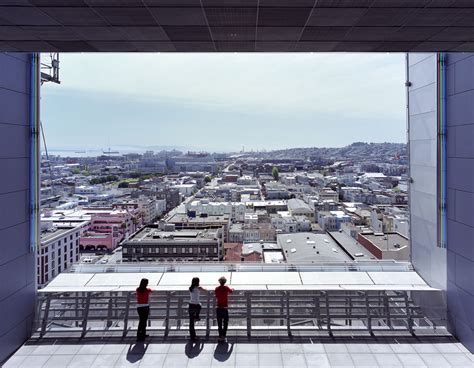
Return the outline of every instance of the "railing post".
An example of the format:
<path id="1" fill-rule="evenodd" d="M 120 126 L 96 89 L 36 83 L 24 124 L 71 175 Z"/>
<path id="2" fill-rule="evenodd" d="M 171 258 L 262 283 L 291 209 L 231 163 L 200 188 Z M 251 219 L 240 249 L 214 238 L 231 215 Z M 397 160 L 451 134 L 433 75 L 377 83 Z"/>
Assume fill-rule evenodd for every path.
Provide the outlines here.
<path id="1" fill-rule="evenodd" d="M 127 334 L 128 330 L 128 326 L 129 314 L 130 306 L 131 292 L 127 292 L 127 298 L 125 307 L 124 324 L 123 332 L 123 336 L 124 338 Z"/>
<path id="2" fill-rule="evenodd" d="M 285 294 L 283 291 L 280 297 L 280 316 L 283 316 L 285 312 Z M 284 324 L 284 319 L 282 318 L 280 318 L 280 326 L 283 326 Z"/>
<path id="3" fill-rule="evenodd" d="M 387 291 L 384 291 L 384 304 L 386 316 L 387 326 L 391 328 L 392 326 L 390 312 L 390 308 L 389 299 L 387 293 Z"/>
<path id="4" fill-rule="evenodd" d="M 290 309 L 290 292 L 287 291 L 286 294 L 286 308 L 287 326 L 287 330 L 288 336 L 292 336 L 291 330 L 291 326 Z"/>
<path id="5" fill-rule="evenodd" d="M 245 291 L 246 299 L 246 306 L 247 330 L 247 336 L 251 337 L 251 323 L 252 319 L 251 310 L 251 295 L 249 291 L 247 291 L 246 293 Z"/>
<path id="6" fill-rule="evenodd" d="M 365 294 L 366 311 L 367 317 L 367 325 L 370 335 L 373 335 L 372 326 L 372 321 L 370 307 L 369 302 L 369 298 L 368 291 L 366 291 Z"/>
<path id="7" fill-rule="evenodd" d="M 90 305 L 91 294 L 89 293 L 87 296 L 85 310 L 84 308 L 82 326 L 82 330 L 81 337 L 84 337 L 86 333 L 88 318 L 89 313 Z"/>
<path id="8" fill-rule="evenodd" d="M 211 303 L 210 298 L 211 294 L 208 290 L 207 295 L 207 300 L 206 321 L 206 337 L 209 337 L 210 335 L 210 317 Z"/>
<path id="9" fill-rule="evenodd" d="M 321 328 L 321 322 L 320 303 L 320 294 L 317 290 L 315 293 L 314 301 L 315 305 L 315 314 L 317 326 L 320 331 Z"/>
<path id="10" fill-rule="evenodd" d="M 46 300 L 45 311 L 43 317 L 41 328 L 40 337 L 44 336 L 45 332 L 46 332 L 47 322 L 49 314 L 50 305 L 51 301 L 51 297 L 50 294 L 47 294 Z"/>
<path id="11" fill-rule="evenodd" d="M 168 336 L 169 330 L 169 324 L 171 297 L 171 292 L 169 291 L 167 291 L 166 301 L 165 322 L 165 328 L 164 335 L 167 336 Z"/>
<path id="12" fill-rule="evenodd" d="M 75 294 L 74 292 L 75 302 L 75 318 L 76 318 L 75 322 L 75 326 L 78 327 L 79 309 L 79 301 L 80 295 L 77 291 Z"/>
<path id="13" fill-rule="evenodd" d="M 329 336 L 333 337 L 333 333 L 331 327 L 331 319 L 329 301 L 329 292 L 326 291 L 325 294 L 326 311 L 327 323 L 327 328 Z"/>
<path id="14" fill-rule="evenodd" d="M 110 292 L 109 298 L 108 309 L 107 316 L 106 329 L 108 329 L 112 324 L 112 315 L 113 309 L 112 300 L 112 296 Z"/>
<path id="15" fill-rule="evenodd" d="M 181 328 L 182 320 L 182 310 L 183 298 L 180 296 L 179 295 L 177 302 L 177 329 L 179 329 Z"/>
<path id="16" fill-rule="evenodd" d="M 408 293 L 405 291 L 404 293 L 404 297 L 406 310 L 408 327 L 409 332 L 414 336 L 415 334 L 413 327 L 413 321 L 411 313 L 411 311 L 409 303 Z"/>

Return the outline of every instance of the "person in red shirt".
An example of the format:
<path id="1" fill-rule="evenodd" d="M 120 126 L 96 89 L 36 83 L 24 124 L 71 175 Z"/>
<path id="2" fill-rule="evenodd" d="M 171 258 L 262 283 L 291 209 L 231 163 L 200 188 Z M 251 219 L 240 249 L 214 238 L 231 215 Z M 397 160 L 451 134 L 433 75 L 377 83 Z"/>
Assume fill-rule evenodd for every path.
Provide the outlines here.
<path id="1" fill-rule="evenodd" d="M 217 303 L 216 312 L 217 321 L 218 325 L 219 337 L 219 342 L 224 342 L 226 338 L 226 334 L 228 326 L 229 315 L 228 314 L 228 295 L 234 291 L 233 289 L 225 285 L 226 281 L 227 281 L 225 277 L 222 277 L 218 280 L 221 285 L 215 288 L 215 295 Z"/>
<path id="2" fill-rule="evenodd" d="M 137 340 L 142 341 L 148 336 L 146 333 L 146 327 L 149 314 L 149 294 L 153 291 L 149 288 L 147 288 L 148 284 L 148 279 L 142 278 L 139 286 L 136 290 L 137 304 L 137 310 L 139 317 L 139 323 L 137 331 Z"/>

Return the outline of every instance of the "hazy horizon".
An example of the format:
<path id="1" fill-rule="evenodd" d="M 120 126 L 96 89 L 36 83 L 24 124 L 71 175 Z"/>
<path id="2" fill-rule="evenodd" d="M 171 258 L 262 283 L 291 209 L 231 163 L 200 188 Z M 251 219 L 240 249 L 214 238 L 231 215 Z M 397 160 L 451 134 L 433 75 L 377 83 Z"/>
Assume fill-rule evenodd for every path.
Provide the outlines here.
<path id="1" fill-rule="evenodd" d="M 270 150 L 301 147 L 343 147 L 355 141 L 388 142 L 406 142 L 404 54 L 244 54 L 155 54 L 61 54 L 61 85 L 45 84 L 42 88 L 42 120 L 49 150 L 64 149 L 99 150 L 120 147 L 153 146 L 180 147 L 189 150 L 204 150 L 214 152 L 239 152 L 244 145 L 245 150 Z"/>

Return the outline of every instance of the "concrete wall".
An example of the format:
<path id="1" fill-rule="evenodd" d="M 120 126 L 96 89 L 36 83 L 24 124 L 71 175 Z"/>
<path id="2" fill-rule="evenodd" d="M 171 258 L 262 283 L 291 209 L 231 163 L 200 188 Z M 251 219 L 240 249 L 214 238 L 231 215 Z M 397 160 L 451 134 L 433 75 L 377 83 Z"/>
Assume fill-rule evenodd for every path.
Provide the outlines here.
<path id="1" fill-rule="evenodd" d="M 448 54 L 447 59 L 447 183 L 448 190 L 447 197 L 447 213 L 448 217 L 447 236 L 447 259 L 448 271 L 447 275 L 448 317 L 451 329 L 465 346 L 474 352 L 474 54 Z"/>
<path id="2" fill-rule="evenodd" d="M 0 208 L 0 353 L 0 362 L 15 350 L 29 335 L 34 315 L 36 295 L 35 260 L 35 253 L 30 251 L 29 234 L 29 190 L 30 184 L 29 155 L 30 140 L 29 129 L 30 60 L 28 54 L 0 54 Z"/>
<path id="3" fill-rule="evenodd" d="M 446 249 L 438 247 L 437 242 L 437 91 L 437 63 L 436 54 L 408 54 L 408 79 L 411 83 L 408 100 L 409 104 L 409 139 L 410 161 L 410 177 L 414 180 L 410 185 L 410 217 L 411 258 L 414 268 L 426 282 L 435 287 L 446 289 L 447 270 L 446 263 Z"/>

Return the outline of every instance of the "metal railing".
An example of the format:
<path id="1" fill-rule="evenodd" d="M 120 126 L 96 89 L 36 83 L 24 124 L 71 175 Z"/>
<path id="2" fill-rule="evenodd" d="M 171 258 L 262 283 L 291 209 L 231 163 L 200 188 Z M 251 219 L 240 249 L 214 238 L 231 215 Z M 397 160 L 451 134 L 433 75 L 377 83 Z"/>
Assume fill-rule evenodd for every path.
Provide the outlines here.
<path id="1" fill-rule="evenodd" d="M 436 331 L 436 323 L 428 319 L 414 302 L 407 291 L 270 291 L 237 291 L 230 296 L 229 317 L 229 331 L 237 330 L 249 336 L 255 331 L 264 330 L 274 330 L 285 331 L 290 337 L 293 331 L 317 331 L 332 334 L 336 331 L 365 331 L 371 334 L 380 331 L 404 331 L 413 334 L 422 329 L 424 334 Z M 60 332 L 76 333 L 83 337 L 90 332 L 115 332 L 124 336 L 134 329 L 138 321 L 138 317 L 135 307 L 135 293 L 122 291 L 101 292 L 47 293 L 42 294 L 38 305 L 37 322 L 37 332 L 40 337 L 53 333 Z M 189 293 L 184 291 L 154 291 L 150 297 L 150 315 L 148 324 L 151 331 L 162 331 L 166 337 L 171 331 L 178 333 L 187 333 Z M 202 295 L 201 319 L 197 324 L 196 329 L 205 331 L 207 337 L 215 327 L 215 298 L 212 291 Z"/>

